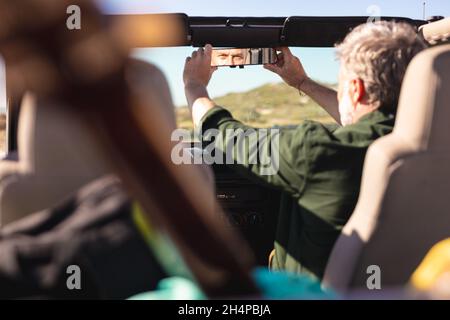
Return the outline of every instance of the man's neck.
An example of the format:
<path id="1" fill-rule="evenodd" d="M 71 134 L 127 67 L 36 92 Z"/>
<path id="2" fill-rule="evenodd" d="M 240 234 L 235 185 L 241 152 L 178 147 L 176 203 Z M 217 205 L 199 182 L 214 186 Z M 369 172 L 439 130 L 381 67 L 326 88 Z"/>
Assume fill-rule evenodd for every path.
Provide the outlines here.
<path id="1" fill-rule="evenodd" d="M 359 111 L 355 113 L 354 114 L 353 119 L 353 123 L 357 123 L 360 119 L 366 115 L 378 110 L 378 107 L 368 104 L 361 104 L 355 109 Z"/>

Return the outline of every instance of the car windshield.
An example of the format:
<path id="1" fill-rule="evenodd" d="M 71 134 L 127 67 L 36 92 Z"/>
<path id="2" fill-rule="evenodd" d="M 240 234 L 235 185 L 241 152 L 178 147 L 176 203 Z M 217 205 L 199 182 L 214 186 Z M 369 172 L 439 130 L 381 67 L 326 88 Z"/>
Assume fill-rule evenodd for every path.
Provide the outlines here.
<path id="1" fill-rule="evenodd" d="M 298 91 L 288 86 L 275 74 L 265 69 L 260 65 L 247 66 L 243 69 L 235 68 L 220 68 L 214 73 L 208 88 L 210 93 L 216 104 L 227 107 L 237 119 L 255 127 L 265 127 L 294 125 L 306 119 L 327 122 L 333 121 L 326 112 L 307 96 L 300 96 Z M 192 122 L 189 111 L 186 106 L 182 79 L 182 75 L 185 58 L 192 53 L 193 48 L 183 47 L 175 48 L 138 49 L 133 53 L 136 57 L 151 62 L 159 67 L 165 74 L 169 82 L 176 109 L 178 126 L 182 128 L 192 128 Z M 292 48 L 293 54 L 301 58 L 304 66 L 315 80 L 333 87 L 336 87 L 339 65 L 335 58 L 334 48 Z"/>
<path id="2" fill-rule="evenodd" d="M 307 96 L 299 97 L 298 91 L 285 85 L 279 77 L 260 66 L 247 66 L 243 69 L 220 68 L 213 76 L 208 88 L 210 94 L 216 104 L 226 106 L 236 118 L 252 126 L 263 127 L 294 125 L 306 119 L 327 122 L 333 121 L 326 112 Z M 154 13 L 183 12 L 191 16 L 295 16 L 356 16 L 399 16 L 413 18 L 423 18 L 423 1 L 415 1 L 414 5 L 408 0 L 392 2 L 383 0 L 374 5 L 372 1 L 346 1 L 345 3 L 320 0 L 316 1 L 283 1 L 283 6 L 278 3 L 260 5 L 257 1 L 246 1 L 237 6 L 218 1 L 211 5 L 211 1 L 198 0 L 194 1 L 148 1 L 130 0 L 125 2 L 118 0 L 97 0 L 103 11 L 109 13 Z M 134 56 L 157 65 L 167 77 L 176 109 L 178 126 L 184 128 L 192 128 L 192 123 L 184 95 L 182 74 L 185 58 L 191 54 L 194 48 L 185 47 L 138 49 L 133 52 Z M 293 54 L 299 57 L 308 74 L 315 80 L 332 87 L 336 87 L 339 65 L 333 48 L 291 48 Z M 428 1 L 428 15 L 434 14 L 432 5 L 440 0 Z"/>

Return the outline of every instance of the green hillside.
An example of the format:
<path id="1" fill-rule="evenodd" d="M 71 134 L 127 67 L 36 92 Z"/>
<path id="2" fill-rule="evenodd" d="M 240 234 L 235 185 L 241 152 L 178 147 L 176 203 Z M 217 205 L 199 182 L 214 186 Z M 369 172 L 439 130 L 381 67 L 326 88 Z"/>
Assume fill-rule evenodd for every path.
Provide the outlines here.
<path id="1" fill-rule="evenodd" d="M 215 103 L 224 107 L 231 111 L 234 117 L 249 125 L 256 127 L 270 127 L 276 125 L 293 125 L 298 124 L 307 119 L 325 122 L 333 122 L 326 112 L 307 96 L 300 96 L 299 92 L 284 83 L 278 83 L 276 84 L 267 84 L 247 92 L 233 93 L 214 99 Z M 179 107 L 176 111 L 178 126 L 182 128 L 192 128 L 192 122 L 187 107 Z"/>

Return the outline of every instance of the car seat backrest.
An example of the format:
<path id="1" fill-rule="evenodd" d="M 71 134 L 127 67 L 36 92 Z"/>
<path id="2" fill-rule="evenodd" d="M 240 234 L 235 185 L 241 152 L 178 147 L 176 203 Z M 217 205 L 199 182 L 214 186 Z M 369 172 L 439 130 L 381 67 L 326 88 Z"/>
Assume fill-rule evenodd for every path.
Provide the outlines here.
<path id="1" fill-rule="evenodd" d="M 355 287 L 366 288 L 369 276 L 379 271 L 382 288 L 406 284 L 415 269 L 433 244 L 449 236 L 450 232 L 450 195 L 450 45 L 440 45 L 426 50 L 415 57 L 408 68 L 402 87 L 395 127 L 393 133 L 378 140 L 370 147 L 366 156 L 359 199 L 356 208 L 337 241 L 328 262 L 323 282 L 325 286 L 330 286 L 343 291 Z"/>
<path id="2" fill-rule="evenodd" d="M 427 41 L 431 44 L 435 44 L 445 42 L 450 42 L 450 18 L 446 18 L 441 20 L 424 25 L 420 27 L 419 31 L 422 35 L 426 41 Z"/>
<path id="3" fill-rule="evenodd" d="M 38 100 L 30 93 L 24 97 L 21 107 L 18 129 L 18 145 L 19 159 L 14 170 L 2 169 L 6 167 L 11 167 L 11 162 L 0 163 L 0 206 L 1 224 L 3 225 L 25 216 L 33 212 L 47 208 L 56 204 L 85 184 L 103 175 L 111 172 L 108 165 L 86 126 L 74 111 L 51 101 Z"/>

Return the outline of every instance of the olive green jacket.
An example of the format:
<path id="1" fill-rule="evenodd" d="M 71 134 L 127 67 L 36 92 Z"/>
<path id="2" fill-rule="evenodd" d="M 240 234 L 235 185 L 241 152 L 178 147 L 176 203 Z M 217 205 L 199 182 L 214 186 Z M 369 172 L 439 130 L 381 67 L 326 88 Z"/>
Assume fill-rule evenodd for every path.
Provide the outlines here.
<path id="1" fill-rule="evenodd" d="M 394 125 L 394 115 L 376 111 L 362 117 L 357 123 L 343 127 L 329 126 L 313 121 L 307 121 L 293 129 L 281 129 L 261 140 L 258 149 L 257 161 L 241 162 L 238 167 L 240 172 L 248 177 L 256 179 L 284 191 L 279 216 L 275 244 L 275 254 L 271 267 L 298 273 L 307 273 L 321 279 L 329 256 L 336 240 L 355 207 L 358 197 L 364 159 L 368 147 L 375 140 L 391 132 Z M 212 145 L 209 137 L 205 132 L 209 129 L 216 129 L 226 137 L 225 130 L 249 130 L 253 129 L 234 119 L 228 111 L 220 107 L 215 107 L 204 116 L 201 123 L 201 138 L 204 145 Z M 215 140 L 215 147 L 227 156 L 237 160 L 237 151 L 226 147 L 226 139 L 219 143 L 220 138 Z M 261 168 L 269 163 L 274 154 L 279 155 L 277 170 L 270 174 L 262 173 Z M 244 160 L 249 154 L 251 149 L 247 143 L 244 149 Z M 266 145 L 277 146 L 271 148 Z"/>

